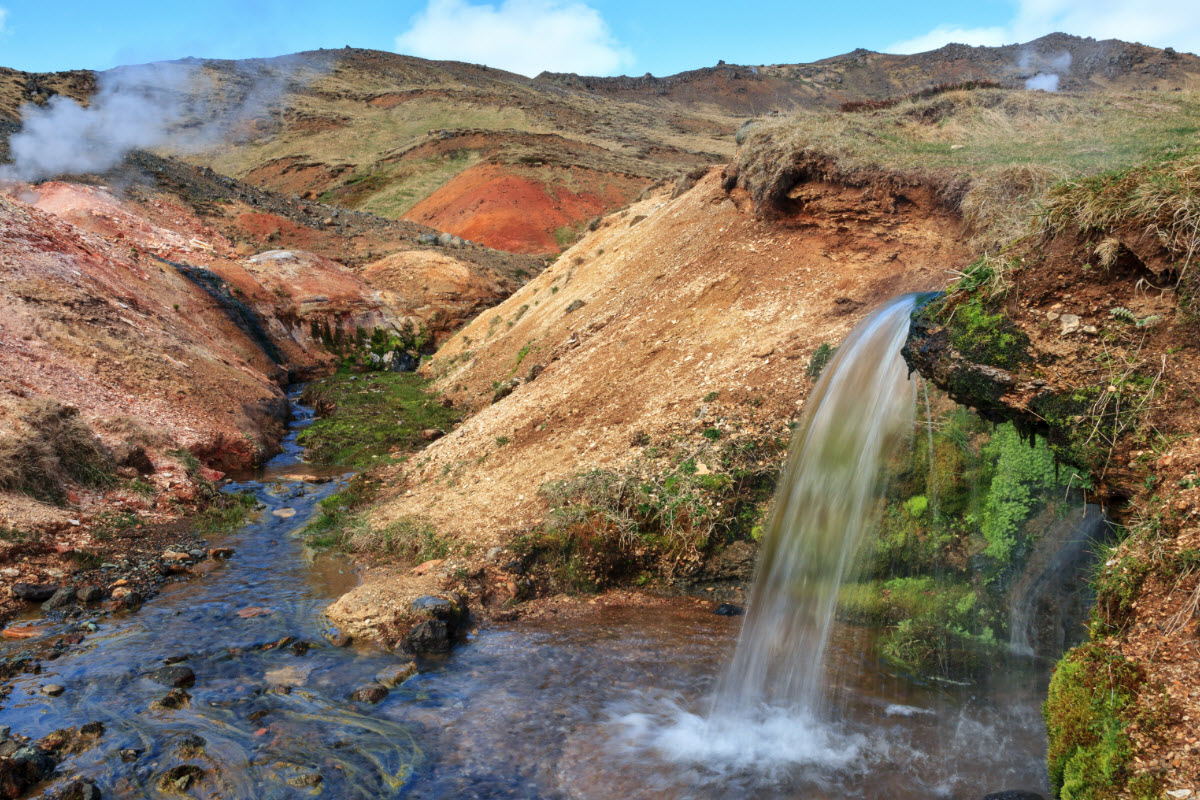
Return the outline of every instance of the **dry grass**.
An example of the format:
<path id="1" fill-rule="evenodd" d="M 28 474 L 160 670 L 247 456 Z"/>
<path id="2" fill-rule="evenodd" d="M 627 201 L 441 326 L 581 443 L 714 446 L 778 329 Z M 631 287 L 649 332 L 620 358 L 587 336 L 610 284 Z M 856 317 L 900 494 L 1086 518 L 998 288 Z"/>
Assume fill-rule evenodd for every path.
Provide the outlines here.
<path id="1" fill-rule="evenodd" d="M 29 403 L 21 419 L 24 429 L 0 439 L 0 490 L 22 492 L 41 499 L 56 500 L 61 498 L 68 483 L 73 482 L 86 485 L 107 485 L 113 481 L 112 456 L 80 417 L 78 410 L 49 399 L 39 399 Z"/>
<path id="2" fill-rule="evenodd" d="M 1108 95 L 1079 95 L 987 89 L 949 92 L 932 97 L 908 100 L 879 111 L 852 113 L 807 110 L 788 117 L 764 120 L 750 128 L 735 165 L 738 184 L 750 192 L 760 212 L 776 207 L 798 181 L 831 178 L 852 185 L 928 185 L 939 189 L 946 204 L 962 210 L 976 249 L 985 253 L 1037 229 L 1035 215 L 1047 189 L 1062 180 L 1134 165 L 1154 155 L 1193 142 L 1200 127 L 1200 99 L 1193 93 Z"/>

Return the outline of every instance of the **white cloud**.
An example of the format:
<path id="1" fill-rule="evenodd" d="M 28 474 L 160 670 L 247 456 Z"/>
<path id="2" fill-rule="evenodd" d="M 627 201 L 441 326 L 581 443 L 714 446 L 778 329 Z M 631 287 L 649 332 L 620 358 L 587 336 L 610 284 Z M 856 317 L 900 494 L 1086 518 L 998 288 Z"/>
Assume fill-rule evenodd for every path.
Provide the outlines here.
<path id="1" fill-rule="evenodd" d="M 0 33 L 3 33 L 5 29 L 6 20 L 9 12 L 6 8 L 0 7 Z"/>
<path id="2" fill-rule="evenodd" d="M 600 13 L 584 3 L 573 0 L 504 0 L 498 6 L 489 4 L 477 5 L 461 0 L 429 0 L 427 7 L 415 16 L 409 29 L 395 39 L 398 52 L 431 59 L 468 61 L 531 76 L 545 70 L 607 76 L 629 66 L 634 60 L 631 52 L 617 42 Z"/>
<path id="3" fill-rule="evenodd" d="M 1158 0 L 1149 3 L 1144 0 L 1019 0 L 1013 18 L 1006 25 L 988 28 L 963 28 L 943 24 L 926 34 L 890 45 L 884 51 L 900 53 L 922 52 L 952 42 L 981 45 L 1023 42 L 1057 31 L 1100 39 L 1115 38 L 1160 47 L 1173 47 L 1181 51 L 1200 52 L 1200 4 L 1192 0 Z"/>
<path id="4" fill-rule="evenodd" d="M 966 28 L 942 25 L 925 34 L 893 44 L 885 48 L 885 52 L 907 54 L 924 52 L 935 49 L 952 42 L 977 46 L 999 46 L 1010 42 L 1005 38 L 1009 35 L 1006 28 L 999 27 Z"/>

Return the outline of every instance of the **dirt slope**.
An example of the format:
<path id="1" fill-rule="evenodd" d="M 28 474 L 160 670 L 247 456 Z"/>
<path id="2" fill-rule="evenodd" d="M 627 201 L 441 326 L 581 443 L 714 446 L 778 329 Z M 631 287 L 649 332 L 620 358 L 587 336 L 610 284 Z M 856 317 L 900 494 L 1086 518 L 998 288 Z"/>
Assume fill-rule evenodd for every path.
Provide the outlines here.
<path id="1" fill-rule="evenodd" d="M 216 109 L 238 109 L 252 99 L 253 112 L 240 111 L 231 142 L 188 157 L 196 163 L 267 188 L 395 218 L 426 220 L 459 234 L 473 230 L 480 241 L 500 245 L 492 202 L 514 180 L 529 181 L 537 207 L 556 207 L 566 221 L 554 228 L 527 223 L 506 244 L 523 252 L 559 250 L 554 230 L 579 226 L 598 214 L 622 207 L 647 184 L 702 165 L 722 163 L 734 152 L 733 134 L 744 119 L 804 107 L 831 108 L 848 101 L 879 99 L 946 82 L 988 79 L 1016 89 L 1041 72 L 1059 74 L 1061 88 L 1073 91 L 1169 91 L 1200 88 L 1200 58 L 1114 40 L 1101 41 L 1054 34 L 1025 44 L 993 48 L 953 45 L 909 57 L 860 50 L 808 64 L 719 65 L 666 77 L 603 78 L 545 73 L 533 79 L 475 65 L 428 61 L 390 53 L 354 49 L 315 51 L 272 59 L 185 62 L 197 70 Z M 33 74 L 0 70 L 0 117 L 16 123 L 22 102 L 44 102 L 56 92 L 83 99 L 96 90 L 93 72 Z M 579 188 L 561 186 L 562 167 L 582 168 Z"/>
<path id="2" fill-rule="evenodd" d="M 676 200 L 661 192 L 605 220 L 540 276 L 495 309 L 484 313 L 443 346 L 428 368 L 442 391 L 477 412 L 391 481 L 395 495 L 373 511 L 376 526 L 409 515 L 423 517 L 475 554 L 505 543 L 540 520 L 548 509 L 537 493 L 542 484 L 600 466 L 613 467 L 646 454 L 645 443 L 703 439 L 704 430 L 716 428 L 728 441 L 783 434 L 812 384 L 805 372 L 812 352 L 821 342 L 838 342 L 867 311 L 889 296 L 941 287 L 948 269 L 965 259 L 958 220 L 918 186 L 902 189 L 905 199 L 827 184 L 807 186 L 812 198 L 803 211 L 771 223 L 754 216 L 744 192 L 726 193 L 717 169 Z M 364 584 L 329 609 L 335 621 L 361 633 L 394 624 L 380 608 L 389 593 L 405 593 L 405 575 L 384 569 L 373 571 Z M 492 405 L 496 389 L 516 377 L 522 380 L 512 393 Z"/>

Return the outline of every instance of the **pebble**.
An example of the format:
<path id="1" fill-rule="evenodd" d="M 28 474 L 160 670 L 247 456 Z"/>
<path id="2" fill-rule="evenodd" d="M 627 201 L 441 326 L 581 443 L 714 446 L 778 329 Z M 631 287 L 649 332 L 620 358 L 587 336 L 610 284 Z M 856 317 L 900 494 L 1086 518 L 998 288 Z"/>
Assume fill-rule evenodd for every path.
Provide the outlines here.
<path id="1" fill-rule="evenodd" d="M 168 687 L 181 688 L 192 687 L 195 683 L 195 675 L 193 670 L 189 667 L 177 665 L 163 666 L 151 672 L 147 676 L 150 680 Z"/>
<path id="2" fill-rule="evenodd" d="M 57 697 L 61 695 L 65 692 L 65 687 L 59 684 L 46 684 L 41 688 L 41 692 L 46 695 L 52 697 Z"/>
<path id="3" fill-rule="evenodd" d="M 373 704 L 379 702 L 385 698 L 389 693 L 387 687 L 379 683 L 369 683 L 355 690 L 352 696 L 352 700 Z"/>

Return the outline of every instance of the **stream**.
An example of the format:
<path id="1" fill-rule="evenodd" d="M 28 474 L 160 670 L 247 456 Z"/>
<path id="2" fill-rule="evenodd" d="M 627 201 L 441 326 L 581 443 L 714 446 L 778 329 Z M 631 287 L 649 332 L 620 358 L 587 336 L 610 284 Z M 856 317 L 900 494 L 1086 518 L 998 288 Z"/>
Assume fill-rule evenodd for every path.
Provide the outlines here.
<path id="1" fill-rule="evenodd" d="M 213 539 L 212 545 L 237 549 L 232 560 L 204 562 L 206 571 L 191 580 L 170 585 L 138 612 L 98 619 L 98 630 L 58 659 L 44 661 L 42 674 L 15 677 L 0 723 L 31 737 L 98 720 L 106 727 L 98 745 L 61 763 L 49 790 L 76 776 L 96 782 L 104 797 L 337 798 L 724 798 L 978 798 L 989 792 L 1017 788 L 1046 794 L 1044 732 L 1039 709 L 1047 679 L 1046 664 L 1015 658 L 983 686 L 921 686 L 898 676 L 866 654 L 870 630 L 837 625 L 830 640 L 829 672 L 842 686 L 836 723 L 820 723 L 763 709 L 710 721 L 707 715 L 716 681 L 731 657 L 743 618 L 716 616 L 708 604 L 681 597 L 664 606 L 604 608 L 554 619 L 482 627 L 443 660 L 418 661 L 420 671 L 373 706 L 351 700 L 354 689 L 410 659 L 368 645 L 332 646 L 321 610 L 357 582 L 352 567 L 339 557 L 310 552 L 299 534 L 320 500 L 341 486 L 343 470 L 326 471 L 327 483 L 308 482 L 296 433 L 312 421 L 312 410 L 298 404 L 298 389 L 290 394 L 295 418 L 279 456 L 228 488 L 253 492 L 264 506 L 240 531 Z M 190 700 L 174 709 L 154 706 L 169 690 L 146 675 L 175 660 L 195 671 Z M 200 769 L 184 793 L 162 778 L 182 764 Z M 0 657 L 37 648 L 38 639 L 0 644 Z M 66 687 L 61 697 L 47 697 L 39 690 L 51 682 Z M 65 623 L 49 625 L 45 637 L 64 632 Z"/>

